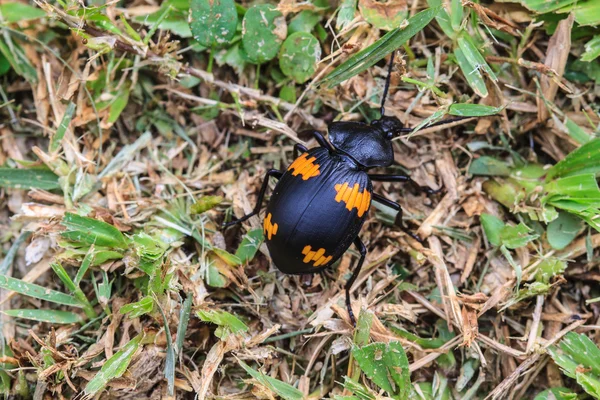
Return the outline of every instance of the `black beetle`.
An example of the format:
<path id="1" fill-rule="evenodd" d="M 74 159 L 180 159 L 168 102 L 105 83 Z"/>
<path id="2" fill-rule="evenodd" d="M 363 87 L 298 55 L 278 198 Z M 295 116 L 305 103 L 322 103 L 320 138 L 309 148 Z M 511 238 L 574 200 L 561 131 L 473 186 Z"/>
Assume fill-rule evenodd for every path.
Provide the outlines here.
<path id="1" fill-rule="evenodd" d="M 284 171 L 272 169 L 268 171 L 259 193 L 256 206 L 251 213 L 224 225 L 226 227 L 242 222 L 259 213 L 270 176 L 279 179 L 267 207 L 263 225 L 267 245 L 273 262 L 280 271 L 287 274 L 313 274 L 328 268 L 338 260 L 353 243 L 360 252 L 360 257 L 351 277 L 345 285 L 346 303 L 351 321 L 355 325 L 355 319 L 350 303 L 350 289 L 357 277 L 364 262 L 367 250 L 358 235 L 373 201 L 384 204 L 398 211 L 395 223 L 401 230 L 420 241 L 402 222 L 402 209 L 400 205 L 373 192 L 371 181 L 396 182 L 413 182 L 409 176 L 368 174 L 366 170 L 393 165 L 394 157 L 391 139 L 398 133 L 410 131 L 396 117 L 384 115 L 384 103 L 387 95 L 393 62 L 392 53 L 381 106 L 381 118 L 369 124 L 354 122 L 334 122 L 329 125 L 329 142 L 318 131 L 309 131 L 321 146 L 309 150 L 299 143 L 294 146 L 294 162 Z M 463 118 L 442 121 L 428 126 L 453 122 Z M 438 192 L 426 188 L 429 193 Z"/>

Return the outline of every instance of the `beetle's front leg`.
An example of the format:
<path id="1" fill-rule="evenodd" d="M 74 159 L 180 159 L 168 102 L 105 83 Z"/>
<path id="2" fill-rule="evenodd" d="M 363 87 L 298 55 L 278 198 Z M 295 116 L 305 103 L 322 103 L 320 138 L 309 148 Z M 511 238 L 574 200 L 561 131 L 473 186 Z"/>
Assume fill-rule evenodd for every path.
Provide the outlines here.
<path id="1" fill-rule="evenodd" d="M 412 232 L 409 228 L 404 225 L 403 216 L 403 210 L 401 206 L 397 203 L 393 201 L 387 199 L 382 196 L 377 194 L 373 194 L 373 200 L 392 208 L 398 212 L 395 219 L 395 225 L 399 227 L 402 231 L 420 243 L 424 242 L 419 236 Z"/>
<path id="2" fill-rule="evenodd" d="M 308 152 L 308 148 L 305 146 L 299 143 L 297 143 L 294 145 L 293 154 L 293 158 L 296 159 L 300 153 L 304 153 Z"/>
<path id="3" fill-rule="evenodd" d="M 247 220 L 253 216 L 259 214 L 265 194 L 268 187 L 269 177 L 274 177 L 278 179 L 283 175 L 283 172 L 275 169 L 270 169 L 266 174 L 259 193 L 256 204 L 252 212 L 238 219 L 232 221 L 223 225 L 223 228 L 227 228 L 233 225 L 243 222 Z"/>
<path id="4" fill-rule="evenodd" d="M 360 253 L 360 258 L 350 278 L 347 282 L 345 286 L 346 304 L 350 319 L 353 326 L 356 326 L 356 320 L 351 307 L 350 294 L 350 290 L 352 286 L 357 278 L 361 270 L 364 263 L 367 251 L 366 248 L 358 236 L 354 241 L 354 244 L 358 249 Z"/>
<path id="5" fill-rule="evenodd" d="M 334 151 L 334 149 L 331 144 L 327 141 L 321 133 L 315 130 L 306 130 L 299 133 L 302 134 L 309 134 L 313 136 L 319 144 L 322 147 L 326 148 L 330 151 Z"/>
<path id="6" fill-rule="evenodd" d="M 436 190 L 426 187 L 421 186 L 413 180 L 410 176 L 404 175 L 399 175 L 377 174 L 368 174 L 369 178 L 373 181 L 390 182 L 407 182 L 412 184 L 416 187 L 428 194 L 436 194 L 441 192 L 441 188 Z"/>

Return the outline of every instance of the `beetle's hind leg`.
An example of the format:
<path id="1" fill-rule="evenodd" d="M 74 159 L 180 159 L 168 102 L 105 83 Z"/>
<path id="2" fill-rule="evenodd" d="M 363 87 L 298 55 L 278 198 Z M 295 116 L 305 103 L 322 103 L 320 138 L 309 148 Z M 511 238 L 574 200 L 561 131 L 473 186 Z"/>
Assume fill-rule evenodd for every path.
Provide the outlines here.
<path id="1" fill-rule="evenodd" d="M 424 192 L 428 194 L 436 194 L 441 192 L 442 188 L 435 190 L 428 187 L 421 186 L 409 176 L 405 175 L 374 174 L 369 174 L 370 181 L 393 182 L 406 182 L 411 184 L 415 187 Z"/>
<path id="2" fill-rule="evenodd" d="M 238 219 L 235 219 L 229 223 L 223 224 L 223 229 L 239 223 L 243 222 L 247 220 L 253 216 L 257 215 L 260 211 L 265 194 L 268 187 L 269 177 L 274 177 L 278 179 L 283 175 L 283 172 L 275 169 L 270 169 L 266 174 L 260 190 L 254 210 L 250 213 Z"/>
<path id="3" fill-rule="evenodd" d="M 346 304 L 350 319 L 353 326 L 356 326 L 356 320 L 351 307 L 350 294 L 350 290 L 352 286 L 357 278 L 362 268 L 367 252 L 366 248 L 361 240 L 357 237 L 354 241 L 354 244 L 358 249 L 360 253 L 360 258 L 350 278 L 347 282 L 345 286 Z"/>
<path id="4" fill-rule="evenodd" d="M 424 242 L 419 236 L 412 232 L 409 228 L 404 225 L 403 216 L 403 210 L 401 206 L 397 203 L 393 201 L 387 199 L 382 196 L 377 194 L 373 194 L 373 200 L 392 208 L 398 212 L 395 219 L 395 225 L 399 227 L 402 231 L 420 243 Z"/>

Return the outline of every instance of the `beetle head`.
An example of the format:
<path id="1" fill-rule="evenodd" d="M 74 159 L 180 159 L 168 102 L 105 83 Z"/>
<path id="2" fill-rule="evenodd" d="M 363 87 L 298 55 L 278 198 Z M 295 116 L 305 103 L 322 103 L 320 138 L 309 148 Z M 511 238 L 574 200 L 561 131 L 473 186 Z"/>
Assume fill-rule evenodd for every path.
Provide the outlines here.
<path id="1" fill-rule="evenodd" d="M 373 121 L 371 125 L 357 122 L 335 122 L 329 125 L 329 139 L 333 146 L 338 150 L 350 156 L 361 165 L 366 168 L 383 167 L 390 166 L 394 161 L 392 144 L 391 140 L 395 134 L 399 133 L 403 126 L 401 122 L 395 117 L 390 117 L 384 116 L 378 120 Z"/>
<path id="2" fill-rule="evenodd" d="M 372 122 L 371 125 L 376 128 L 382 132 L 385 139 L 391 140 L 393 137 L 401 132 L 404 126 L 401 121 L 397 118 L 393 116 L 384 116 L 379 119 Z"/>

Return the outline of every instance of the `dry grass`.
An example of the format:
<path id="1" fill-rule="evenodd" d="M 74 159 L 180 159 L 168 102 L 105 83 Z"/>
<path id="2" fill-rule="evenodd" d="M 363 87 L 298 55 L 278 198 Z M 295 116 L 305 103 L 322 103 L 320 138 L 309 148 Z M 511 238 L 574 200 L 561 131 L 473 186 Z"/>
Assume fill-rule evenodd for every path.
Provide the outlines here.
<path id="1" fill-rule="evenodd" d="M 354 377 L 380 399 L 384 393 L 358 369 L 348 350 L 358 341 L 344 305 L 343 287 L 358 254 L 351 248 L 336 268 L 310 278 L 283 275 L 272 265 L 264 243 L 249 262 L 232 257 L 247 232 L 263 227 L 258 217 L 225 232 L 219 228 L 224 220 L 251 212 L 266 170 L 290 165 L 294 142 L 317 146 L 313 139 L 297 134 L 312 127 L 323 132 L 332 120 L 358 121 L 375 118 L 386 72 L 385 61 L 333 88 L 315 85 L 351 54 L 376 41 L 382 35 L 358 14 L 344 30 L 335 28 L 334 8 L 317 11 L 325 33 L 322 59 L 311 81 L 296 86 L 297 104 L 279 98 L 280 87 L 294 83 L 274 80 L 276 64 L 263 65 L 257 88 L 256 66 L 248 64 L 239 72 L 217 59 L 210 74 L 207 53 L 188 48 L 191 42 L 159 28 L 144 49 L 88 25 L 86 44 L 74 29 L 83 19 L 42 3 L 38 4 L 55 18 L 0 24 L 5 44 L 18 46 L 37 80 L 12 70 L 0 78 L 0 166 L 22 169 L 45 166 L 61 179 L 47 190 L 30 181 L 30 189 L 0 187 L 0 235 L 4 257 L 1 273 L 78 297 L 56 270 L 57 260 L 73 280 L 89 255 L 93 260 L 77 286 L 92 310 L 66 306 L 0 289 L 1 310 L 35 309 L 72 311 L 84 322 L 61 324 L 2 316 L 2 389 L 31 398 L 70 398 L 83 391 L 106 360 L 139 338 L 121 374 L 115 374 L 95 395 L 101 398 L 274 398 L 281 394 L 265 379 L 250 376 L 239 361 L 297 388 L 307 398 L 318 399 L 350 394 L 342 384 L 346 375 Z M 453 42 L 434 21 L 399 50 L 386 111 L 412 127 L 452 102 L 504 107 L 498 115 L 427 128 L 395 142 L 395 165 L 387 171 L 408 171 L 419 185 L 443 191 L 429 197 L 408 184 L 374 183 L 376 191 L 403 205 L 406 223 L 425 240 L 422 245 L 394 227 L 392 210 L 373 206 L 360 235 L 369 250 L 365 266 L 352 290 L 354 314 L 373 313 L 366 343 L 400 341 L 409 358 L 412 383 L 430 382 L 456 398 L 531 398 L 548 387 L 566 387 L 581 392 L 575 381 L 562 375 L 545 350 L 571 331 L 586 333 L 598 343 L 598 303 L 585 301 L 598 297 L 598 232 L 584 223 L 562 250 L 549 245 L 545 223 L 529 218 L 545 206 L 530 193 L 507 208 L 485 182 L 508 179 L 474 172 L 472 164 L 485 155 L 507 163 L 554 164 L 580 146 L 567 119 L 592 138 L 598 131 L 598 85 L 575 70 L 574 62 L 583 51 L 583 42 L 572 37 L 574 18 L 563 18 L 550 36 L 551 22 L 536 23 L 532 12 L 515 3 L 462 4 L 478 24 L 465 23 L 464 32 L 485 39 L 484 57 L 498 79 L 480 73 L 488 96 L 479 96 L 456 64 Z M 125 234 L 126 246 L 119 249 L 110 230 L 107 245 L 82 246 L 86 239 L 65 238 L 65 214 L 71 212 L 103 221 Z M 505 253 L 484 234 L 480 215 L 492 214 L 511 226 L 524 222 L 541 235 Z M 156 4 L 136 1 L 109 5 L 105 12 L 115 24 L 121 14 L 144 36 L 150 27 L 136 24 L 135 17 L 159 10 Z M 564 262 L 567 270 L 551 273 L 542 292 L 526 292 L 548 259 Z M 227 311 L 248 329 L 235 330 L 236 321 L 224 321 L 225 335 L 197 311 Z M 119 311 L 146 297 L 150 311 L 134 318 Z M 280 6 L 289 20 L 308 5 L 284 2 Z M 120 252 L 118 256 L 96 263 L 101 250 Z M 407 4 L 410 15 L 426 7 L 423 0 Z M 431 85 L 419 90 L 406 77 Z M 189 314 L 189 326 L 181 328 L 180 319 Z M 144 244 L 139 232 L 155 236 Z M 426 75 L 428 58 L 435 74 Z M 191 312 L 182 305 L 191 297 Z"/>

